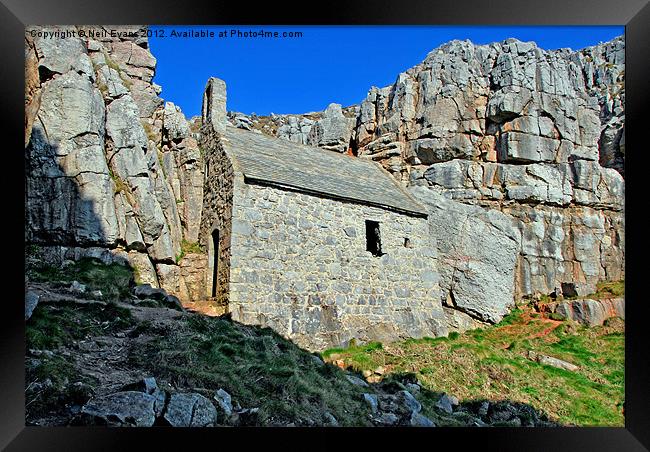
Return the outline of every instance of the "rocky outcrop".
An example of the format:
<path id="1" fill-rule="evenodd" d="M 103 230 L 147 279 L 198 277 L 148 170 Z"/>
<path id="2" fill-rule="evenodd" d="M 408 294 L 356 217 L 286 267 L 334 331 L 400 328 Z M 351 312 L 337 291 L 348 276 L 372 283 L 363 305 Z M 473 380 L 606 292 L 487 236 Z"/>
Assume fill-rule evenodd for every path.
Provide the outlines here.
<path id="1" fill-rule="evenodd" d="M 307 144 L 321 147 L 325 149 L 338 152 L 343 153 L 348 151 L 353 128 L 356 121 L 353 115 L 345 116 L 342 109 L 341 105 L 332 103 L 323 113 L 322 118 L 315 123 L 311 128 L 307 140 Z"/>
<path id="2" fill-rule="evenodd" d="M 354 153 L 350 147 L 352 136 L 357 119 L 359 107 L 355 105 L 343 108 L 340 104 L 332 103 L 324 111 L 301 114 L 286 114 L 282 115 L 272 114 L 268 116 L 247 115 L 239 112 L 228 112 L 228 121 L 233 125 L 239 128 L 259 132 L 298 143 L 322 147 L 336 152 L 347 153 Z"/>
<path id="3" fill-rule="evenodd" d="M 573 320 L 588 326 L 603 325 L 607 319 L 615 317 L 625 319 L 625 300 L 622 298 L 613 298 L 611 299 L 581 299 L 548 304 L 547 308 L 559 318 L 564 319 Z"/>
<path id="4" fill-rule="evenodd" d="M 203 159 L 196 139 L 192 137 L 189 125 L 179 108 L 169 102 L 165 104 L 162 118 L 163 126 L 162 162 L 167 181 L 172 188 L 170 203 L 178 212 L 179 226 L 179 234 L 188 241 L 194 243 L 198 241 L 199 228 L 203 195 Z"/>
<path id="5" fill-rule="evenodd" d="M 609 42 L 585 49 L 573 56 L 575 61 L 582 68 L 585 79 L 585 84 L 590 95 L 597 98 L 600 109 L 600 118 L 599 161 L 602 166 L 613 168 L 624 175 L 625 142 L 624 137 L 625 73 L 625 50 L 624 39 L 620 37 Z"/>
<path id="6" fill-rule="evenodd" d="M 26 41 L 26 151 L 26 243 L 39 245 L 44 259 L 52 264 L 92 255 L 108 262 L 130 263 L 141 282 L 157 287 L 161 285 L 189 302 L 189 296 L 177 260 L 182 254 L 182 243 L 197 243 L 202 201 L 203 175 L 202 157 L 188 123 L 179 108 L 158 98 L 161 88 L 153 83 L 156 61 L 149 50 L 144 27 L 124 27 L 129 32 L 116 37 L 101 33 L 102 27 L 55 27 L 78 33 L 64 39 L 45 37 L 28 37 Z M 84 30 L 84 38 L 77 32 Z"/>
<path id="7" fill-rule="evenodd" d="M 616 107 L 606 107 L 607 97 L 600 99 L 591 93 L 595 86 L 610 82 L 621 74 L 623 62 L 615 44 L 613 53 L 603 50 L 598 64 L 617 66 L 619 71 L 608 71 L 609 79 L 598 72 L 596 76 L 583 67 L 584 55 L 595 53 L 593 49 L 573 53 L 567 50 L 545 51 L 533 44 L 510 39 L 503 42 L 478 47 L 467 41 L 452 41 L 431 52 L 422 63 L 399 75 L 394 85 L 381 89 L 373 88 L 361 104 L 355 136 L 359 152 L 381 161 L 389 168 L 394 164 L 393 172 L 408 173 L 411 166 L 430 165 L 458 158 L 488 162 L 517 163 L 564 163 L 577 160 L 598 161 L 598 143 L 600 135 L 600 102 L 608 112 Z M 395 155 L 375 155 L 389 148 L 400 149 Z"/>

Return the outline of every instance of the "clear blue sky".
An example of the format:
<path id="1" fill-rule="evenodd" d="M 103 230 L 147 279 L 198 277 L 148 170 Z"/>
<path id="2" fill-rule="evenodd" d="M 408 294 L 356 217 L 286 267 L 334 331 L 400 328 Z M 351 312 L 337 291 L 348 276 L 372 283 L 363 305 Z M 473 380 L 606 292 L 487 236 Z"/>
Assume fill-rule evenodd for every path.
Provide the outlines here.
<path id="1" fill-rule="evenodd" d="M 203 89 L 208 78 L 214 76 L 225 80 L 228 93 L 227 110 L 264 115 L 271 113 L 301 113 L 324 110 L 331 101 L 347 106 L 362 101 L 371 86 L 383 87 L 393 83 L 399 73 L 421 62 L 431 50 L 453 39 L 468 39 L 477 44 L 485 44 L 514 37 L 523 41 L 535 41 L 539 47 L 546 49 L 569 48 L 576 50 L 607 41 L 624 33 L 624 26 L 523 26 L 512 27 L 490 26 L 269 26 L 151 26 L 153 35 L 164 33 L 164 37 L 151 36 L 150 47 L 158 62 L 154 81 L 163 87 L 161 97 L 180 106 L 187 117 L 200 114 Z M 256 30 L 286 32 L 301 31 L 302 38 L 250 38 L 229 36 L 232 29 L 243 31 Z M 216 33 L 214 38 L 183 38 L 170 36 L 172 31 L 210 30 Z M 218 32 L 226 30 L 229 37 L 219 37 Z"/>

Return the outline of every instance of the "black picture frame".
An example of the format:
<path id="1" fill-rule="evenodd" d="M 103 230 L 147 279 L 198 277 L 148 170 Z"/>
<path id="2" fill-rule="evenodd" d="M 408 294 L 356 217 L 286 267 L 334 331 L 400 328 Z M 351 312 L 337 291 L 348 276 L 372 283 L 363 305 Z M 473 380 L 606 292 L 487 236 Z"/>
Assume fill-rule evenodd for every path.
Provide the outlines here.
<path id="1" fill-rule="evenodd" d="M 399 0 L 401 1 L 293 3 L 280 2 L 252 3 L 204 1 L 182 2 L 177 0 L 141 1 L 116 0 L 97 2 L 78 0 L 53 1 L 0 0 L 0 45 L 3 57 L 0 75 L 2 122 L 9 129 L 3 134 L 4 224 L 5 252 L 3 270 L 5 280 L 0 333 L 0 446 L 9 450 L 116 450 L 142 443 L 146 449 L 168 450 L 173 447 L 256 448 L 338 449 L 352 445 L 368 450 L 387 448 L 389 439 L 406 449 L 426 449 L 478 447 L 482 450 L 545 451 L 551 450 L 590 451 L 641 451 L 650 449 L 650 375 L 645 343 L 647 339 L 646 313 L 649 302 L 643 299 L 645 225 L 643 205 L 644 149 L 650 74 L 648 70 L 650 15 L 650 5 L 644 0 L 591 1 L 561 0 L 514 2 Z M 19 169 L 25 165 L 21 149 L 24 112 L 24 27 L 35 24 L 252 24 L 449 25 L 625 25 L 626 47 L 626 201 L 626 264 L 626 293 L 628 300 L 626 318 L 625 428 L 507 428 L 485 429 L 455 428 L 414 429 L 164 429 L 160 428 L 136 429 L 25 427 L 24 390 L 24 361 L 25 351 L 22 280 L 24 251 L 18 238 L 24 233 L 24 200 L 17 187 L 24 187 L 24 177 Z"/>

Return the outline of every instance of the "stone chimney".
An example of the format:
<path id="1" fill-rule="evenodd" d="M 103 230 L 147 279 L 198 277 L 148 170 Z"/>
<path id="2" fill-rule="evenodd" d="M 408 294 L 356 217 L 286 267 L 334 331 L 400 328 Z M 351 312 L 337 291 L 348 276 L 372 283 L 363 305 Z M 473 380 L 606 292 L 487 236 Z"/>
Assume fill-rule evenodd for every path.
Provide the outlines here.
<path id="1" fill-rule="evenodd" d="M 211 123 L 215 131 L 221 134 L 225 131 L 227 121 L 226 112 L 226 85 L 224 81 L 215 77 L 211 77 L 207 82 L 203 98 L 202 111 L 202 122 L 205 124 L 209 122 Z"/>

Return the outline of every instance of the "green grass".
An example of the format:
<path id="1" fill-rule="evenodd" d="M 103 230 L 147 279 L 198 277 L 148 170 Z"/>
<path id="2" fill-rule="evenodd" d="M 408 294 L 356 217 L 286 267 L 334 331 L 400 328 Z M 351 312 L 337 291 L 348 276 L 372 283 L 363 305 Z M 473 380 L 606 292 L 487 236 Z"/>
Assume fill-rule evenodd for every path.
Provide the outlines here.
<path id="1" fill-rule="evenodd" d="M 60 301 L 55 303 L 38 305 L 33 314 L 26 324 L 26 343 L 28 349 L 52 349 L 65 344 L 69 345 L 72 341 L 82 339 L 89 336 L 108 334 L 114 331 L 124 329 L 134 323 L 131 312 L 127 309 L 118 306 L 114 303 L 94 303 L 81 306 L 73 302 L 66 302 Z"/>
<path id="2" fill-rule="evenodd" d="M 619 281 L 603 282 L 597 283 L 597 290 L 595 294 L 597 298 L 614 297 L 620 297 L 624 296 L 625 292 L 625 288 L 624 279 Z"/>
<path id="3" fill-rule="evenodd" d="M 92 395 L 91 387 L 96 379 L 78 373 L 71 358 L 54 354 L 50 356 L 42 355 L 35 360 L 28 363 L 25 368 L 25 393 L 26 419 L 43 417 L 59 411 L 66 406 L 84 404 Z M 79 386 L 72 383 L 80 382 L 85 385 Z"/>
<path id="4" fill-rule="evenodd" d="M 176 257 L 176 263 L 180 262 L 186 255 L 194 253 L 201 254 L 205 253 L 205 249 L 199 244 L 195 242 L 190 242 L 185 239 L 183 239 L 181 243 L 181 248 L 180 253 Z"/>
<path id="5" fill-rule="evenodd" d="M 374 345 L 366 350 L 362 347 L 328 350 L 321 355 L 328 360 L 343 360 L 346 365 L 358 371 L 371 370 L 380 365 L 386 369 L 387 375 L 413 373 L 432 392 L 442 391 L 455 395 L 461 400 L 506 400 L 528 404 L 561 424 L 588 426 L 624 426 L 624 418 L 621 409 L 624 398 L 624 323 L 619 319 L 612 319 L 603 326 L 588 328 L 569 322 L 562 322 L 546 319 L 526 307 L 520 307 L 494 326 L 451 335 L 447 338 L 432 338 L 413 339 L 380 346 Z M 575 373 L 539 364 L 528 359 L 526 354 L 529 349 L 576 364 L 580 367 Z M 422 400 L 424 415 L 436 416 L 426 400 Z"/>
<path id="6" fill-rule="evenodd" d="M 134 276 L 134 270 L 129 266 L 114 263 L 107 265 L 95 258 L 82 258 L 82 259 L 65 268 L 43 264 L 27 270 L 31 280 L 38 282 L 56 282 L 68 284 L 75 280 L 86 285 L 86 293 L 95 290 L 101 290 L 103 300 L 118 300 L 127 296 L 130 292 L 130 283 Z"/>
<path id="7" fill-rule="evenodd" d="M 267 328 L 249 327 L 234 323 L 226 319 L 197 316 L 191 316 L 181 322 L 175 330 L 160 336 L 155 340 L 135 348 L 132 354 L 133 364 L 148 368 L 155 376 L 179 385 L 204 388 L 212 392 L 222 387 L 243 407 L 258 407 L 261 425 L 285 422 L 294 422 L 298 425 L 323 424 L 322 414 L 327 411 L 334 415 L 340 425 L 356 426 L 367 425 L 368 406 L 362 399 L 363 388 L 354 385 L 345 378 L 342 370 L 329 364 L 320 366 L 314 363 L 314 356 Z"/>
<path id="8" fill-rule="evenodd" d="M 369 369 L 373 369 L 381 365 L 381 363 L 373 359 L 374 355 L 373 352 L 382 349 L 382 344 L 378 342 L 372 342 L 365 345 L 358 346 L 354 345 L 348 348 L 331 348 L 322 353 L 322 357 L 325 359 L 335 360 L 339 358 L 341 354 L 345 353 L 346 356 L 351 355 L 354 360 L 365 368 Z"/>

